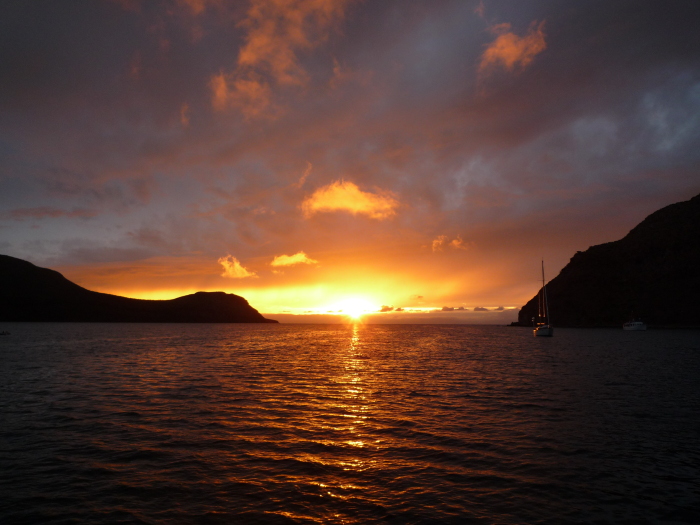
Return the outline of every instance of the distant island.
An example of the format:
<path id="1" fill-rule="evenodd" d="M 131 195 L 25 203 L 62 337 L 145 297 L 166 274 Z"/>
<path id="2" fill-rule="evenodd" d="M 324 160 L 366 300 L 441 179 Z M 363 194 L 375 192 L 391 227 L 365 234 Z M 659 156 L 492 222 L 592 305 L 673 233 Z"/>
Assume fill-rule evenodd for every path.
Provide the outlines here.
<path id="1" fill-rule="evenodd" d="M 577 252 L 559 274 L 547 284 L 552 324 L 556 327 L 620 327 L 626 321 L 638 317 L 652 327 L 700 327 L 700 212 L 700 194 L 687 201 L 669 205 L 650 215 L 620 240 L 594 246 L 583 252 Z M 531 326 L 531 319 L 537 315 L 537 295 L 519 311 L 518 325 Z"/>
<path id="2" fill-rule="evenodd" d="M 0 254 L 0 322 L 101 322 L 198 323 L 277 323 L 277 321 L 265 318 L 242 297 L 222 292 L 200 292 L 170 300 L 144 300 L 122 297 L 88 290 L 70 281 L 56 271 L 38 267 L 28 261 Z"/>

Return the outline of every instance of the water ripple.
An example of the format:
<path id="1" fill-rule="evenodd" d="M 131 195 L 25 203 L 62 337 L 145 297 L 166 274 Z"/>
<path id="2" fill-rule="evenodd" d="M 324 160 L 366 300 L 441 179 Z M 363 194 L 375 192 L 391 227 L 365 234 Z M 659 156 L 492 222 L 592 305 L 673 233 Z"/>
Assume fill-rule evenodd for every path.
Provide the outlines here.
<path id="1" fill-rule="evenodd" d="M 550 341 L 536 340 L 527 330 L 499 327 L 429 326 L 147 325 L 14 324 L 0 346 L 0 522 L 5 523 L 339 523 L 696 523 L 700 512 L 700 336 L 691 331 L 633 333 L 607 330 L 562 330 Z"/>

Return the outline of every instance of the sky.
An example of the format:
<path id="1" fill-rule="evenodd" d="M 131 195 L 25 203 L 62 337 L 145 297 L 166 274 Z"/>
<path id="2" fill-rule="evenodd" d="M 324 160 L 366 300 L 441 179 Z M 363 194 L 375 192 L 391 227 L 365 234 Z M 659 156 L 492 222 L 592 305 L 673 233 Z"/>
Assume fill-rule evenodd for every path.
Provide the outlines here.
<path id="1" fill-rule="evenodd" d="M 396 0 L 73 0 L 68 2 L 4 0 L 0 5 L 0 252 L 57 270 L 88 289 L 140 298 L 165 299 L 199 291 L 222 290 L 244 296 L 257 310 L 284 321 L 336 321 L 363 310 L 373 322 L 508 322 L 517 318 L 517 309 L 538 292 L 542 259 L 549 280 L 580 250 L 619 239 L 654 210 L 700 193 L 700 4 L 694 1 Z"/>

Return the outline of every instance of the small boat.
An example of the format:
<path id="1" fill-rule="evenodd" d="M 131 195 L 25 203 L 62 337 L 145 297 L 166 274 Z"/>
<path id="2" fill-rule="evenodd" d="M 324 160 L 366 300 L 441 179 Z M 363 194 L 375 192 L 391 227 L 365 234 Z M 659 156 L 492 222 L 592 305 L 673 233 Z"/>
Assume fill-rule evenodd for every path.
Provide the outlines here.
<path id="1" fill-rule="evenodd" d="M 553 327 L 550 320 L 548 303 L 544 273 L 544 265 L 542 260 L 542 287 L 538 295 L 538 320 L 536 327 L 533 331 L 534 336 L 551 337 L 553 336 Z"/>
<path id="2" fill-rule="evenodd" d="M 642 331 L 647 330 L 647 324 L 639 320 L 635 320 L 633 321 L 628 321 L 623 324 L 623 330 L 632 331 Z"/>

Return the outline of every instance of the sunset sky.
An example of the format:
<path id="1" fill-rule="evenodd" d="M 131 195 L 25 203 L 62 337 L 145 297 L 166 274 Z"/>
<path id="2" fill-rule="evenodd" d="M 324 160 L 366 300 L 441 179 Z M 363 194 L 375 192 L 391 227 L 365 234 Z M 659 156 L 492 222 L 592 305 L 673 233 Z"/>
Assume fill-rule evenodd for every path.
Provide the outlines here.
<path id="1" fill-rule="evenodd" d="M 537 292 L 541 258 L 553 278 L 578 250 L 620 238 L 651 212 L 700 193 L 700 3 L 691 1 L 243 0 L 133 0 L 37 1 L 0 2 L 0 252 L 58 270 L 85 288 L 139 298 L 170 298 L 200 290 L 222 290 L 244 296 L 259 311 L 288 322 L 295 315 L 376 311 L 373 321 L 506 322 Z M 311 315 L 306 320 L 336 319 Z"/>

